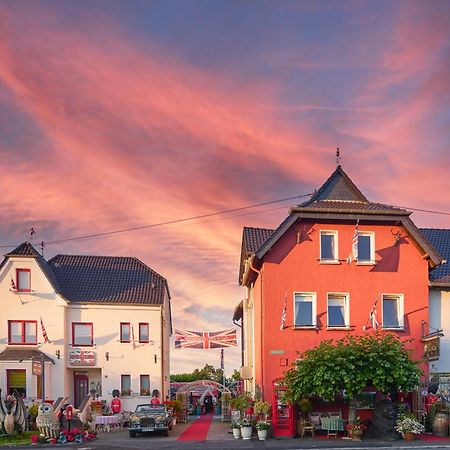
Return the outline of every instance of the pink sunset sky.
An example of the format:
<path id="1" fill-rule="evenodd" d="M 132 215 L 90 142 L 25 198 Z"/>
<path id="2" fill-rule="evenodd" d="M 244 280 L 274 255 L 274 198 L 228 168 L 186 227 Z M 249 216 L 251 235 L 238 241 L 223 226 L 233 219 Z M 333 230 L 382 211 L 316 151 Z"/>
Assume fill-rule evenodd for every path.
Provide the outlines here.
<path id="1" fill-rule="evenodd" d="M 450 3 L 446 1 L 200 1 L 15 1 L 0 3 L 0 173 L 1 203 L 0 244 L 4 253 L 25 240 L 32 226 L 37 232 L 33 242 L 50 241 L 185 218 L 310 193 L 321 186 L 335 168 L 335 148 L 341 147 L 342 167 L 370 200 L 394 205 L 449 212 L 450 181 Z M 114 235 L 106 238 L 48 244 L 45 257 L 61 253 L 136 256 L 168 279 L 172 297 L 173 325 L 179 328 L 214 331 L 230 327 L 234 307 L 243 297 L 237 279 L 243 225 L 274 228 L 285 218 L 288 208 L 298 200 L 257 208 L 248 211 Z M 219 350 L 172 350 L 172 373 L 188 371 L 208 363 L 219 366 Z M 415 212 L 412 217 L 418 227 L 450 227 L 449 216 Z M 239 348 L 226 351 L 226 373 L 240 366 Z"/>

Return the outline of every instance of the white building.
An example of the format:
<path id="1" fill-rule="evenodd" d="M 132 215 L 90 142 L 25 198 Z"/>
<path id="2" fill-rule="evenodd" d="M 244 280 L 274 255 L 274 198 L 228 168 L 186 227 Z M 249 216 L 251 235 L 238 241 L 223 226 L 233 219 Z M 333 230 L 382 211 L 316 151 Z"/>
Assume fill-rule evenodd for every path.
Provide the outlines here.
<path id="1" fill-rule="evenodd" d="M 430 309 L 429 332 L 432 333 L 441 330 L 443 335 L 440 339 L 438 357 L 430 360 L 430 376 L 436 381 L 443 377 L 445 378 L 450 377 L 450 229 L 434 229 L 428 228 L 420 230 L 439 252 L 447 262 L 433 269 L 430 273 L 430 286 L 429 303 Z"/>
<path id="2" fill-rule="evenodd" d="M 47 262 L 30 243 L 24 243 L 5 256 L 0 268 L 0 386 L 4 393 L 16 388 L 26 399 L 37 398 L 55 399 L 67 395 L 76 407 L 90 393 L 108 401 L 112 400 L 112 390 L 117 389 L 121 392 L 122 410 L 132 410 L 136 404 L 148 401 L 153 390 L 157 389 L 163 397 L 169 393 L 169 338 L 172 331 L 171 322 L 170 295 L 167 280 L 136 258 L 70 255 L 58 255 Z M 45 370 L 40 374 L 42 364 Z"/>

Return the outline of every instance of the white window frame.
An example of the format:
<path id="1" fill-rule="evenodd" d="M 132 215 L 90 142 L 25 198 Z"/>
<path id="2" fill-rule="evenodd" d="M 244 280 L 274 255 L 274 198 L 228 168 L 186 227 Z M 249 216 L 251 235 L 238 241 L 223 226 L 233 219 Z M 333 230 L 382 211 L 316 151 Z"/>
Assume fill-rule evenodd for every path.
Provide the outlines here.
<path id="1" fill-rule="evenodd" d="M 404 330 L 404 295 L 396 293 L 382 293 L 382 329 L 387 330 Z M 397 307 L 398 321 L 399 325 L 397 327 L 389 326 L 384 327 L 384 303 L 385 297 L 390 297 L 391 299 L 396 296 L 397 300 Z"/>
<path id="2" fill-rule="evenodd" d="M 358 254 L 358 259 L 357 264 L 364 265 L 371 265 L 375 264 L 375 232 L 371 231 L 359 231 L 358 234 L 360 236 L 369 236 L 370 238 L 370 260 L 361 260 L 359 256 L 359 251 Z"/>
<path id="3" fill-rule="evenodd" d="M 294 292 L 293 295 L 293 301 L 294 323 L 294 328 L 316 328 L 317 326 L 317 293 L 315 292 Z M 310 325 L 298 325 L 295 323 L 296 317 L 296 298 L 297 296 L 312 297 L 312 324 Z"/>
<path id="4" fill-rule="evenodd" d="M 328 292 L 327 295 L 327 329 L 348 329 L 350 326 L 350 297 L 349 293 L 335 292 Z M 329 304 L 330 296 L 335 296 L 344 297 L 344 319 L 345 325 L 333 325 L 329 323 Z"/>
<path id="5" fill-rule="evenodd" d="M 320 262 L 326 264 L 334 264 L 339 263 L 339 258 L 338 237 L 338 231 L 336 230 L 320 230 L 320 240 L 319 244 L 320 256 Z M 322 236 L 324 235 L 332 235 L 334 238 L 334 258 L 330 259 L 328 259 L 322 258 Z"/>

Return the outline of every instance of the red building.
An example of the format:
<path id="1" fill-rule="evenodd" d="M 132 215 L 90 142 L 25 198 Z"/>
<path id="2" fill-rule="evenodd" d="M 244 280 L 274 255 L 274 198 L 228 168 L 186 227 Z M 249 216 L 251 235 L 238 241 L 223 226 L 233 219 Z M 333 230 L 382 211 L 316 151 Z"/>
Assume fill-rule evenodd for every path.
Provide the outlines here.
<path id="1" fill-rule="evenodd" d="M 242 309 L 237 308 L 234 319 L 242 319 L 243 339 L 243 376 L 246 380 L 246 390 L 252 392 L 259 388 L 267 401 L 271 402 L 273 397 L 273 384 L 302 352 L 318 345 L 323 339 L 339 339 L 348 334 L 362 334 L 377 331 L 394 333 L 402 337 L 415 339 L 410 345 L 417 360 L 423 357 L 423 321 L 428 322 L 428 270 L 442 263 L 442 258 L 410 219 L 411 212 L 400 208 L 368 201 L 339 165 L 330 177 L 309 201 L 290 209 L 288 217 L 274 230 L 244 227 L 239 282 L 246 289 Z"/>

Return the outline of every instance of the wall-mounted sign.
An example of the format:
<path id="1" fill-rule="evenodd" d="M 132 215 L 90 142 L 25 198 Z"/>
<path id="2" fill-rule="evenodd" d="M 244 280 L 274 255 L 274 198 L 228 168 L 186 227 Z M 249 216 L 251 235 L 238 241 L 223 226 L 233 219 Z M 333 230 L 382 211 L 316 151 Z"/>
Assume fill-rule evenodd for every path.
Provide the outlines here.
<path id="1" fill-rule="evenodd" d="M 69 364 L 72 366 L 95 366 L 95 351 L 73 350 L 69 354 Z"/>
<path id="2" fill-rule="evenodd" d="M 435 337 L 433 338 L 428 340 L 424 342 L 424 359 L 428 360 L 429 361 L 435 361 L 439 359 L 440 349 L 440 337 Z"/>
<path id="3" fill-rule="evenodd" d="M 272 355 L 283 355 L 285 354 L 285 350 L 281 350 L 275 349 L 277 350 L 270 350 L 269 354 L 270 353 Z"/>
<path id="4" fill-rule="evenodd" d="M 37 376 L 41 376 L 42 374 L 42 365 L 40 361 L 33 361 L 32 364 L 32 374 Z"/>

